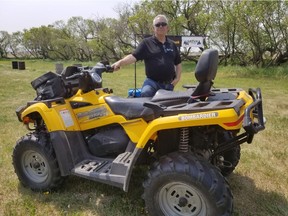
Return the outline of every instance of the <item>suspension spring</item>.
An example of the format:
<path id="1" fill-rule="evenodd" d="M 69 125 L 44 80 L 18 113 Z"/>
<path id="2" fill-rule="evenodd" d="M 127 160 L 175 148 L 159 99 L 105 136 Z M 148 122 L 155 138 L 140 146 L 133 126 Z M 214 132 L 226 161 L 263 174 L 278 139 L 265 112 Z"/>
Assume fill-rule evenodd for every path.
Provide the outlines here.
<path id="1" fill-rule="evenodd" d="M 189 128 L 181 128 L 180 131 L 180 137 L 179 148 L 179 152 L 186 153 L 184 152 L 188 152 L 189 148 Z"/>

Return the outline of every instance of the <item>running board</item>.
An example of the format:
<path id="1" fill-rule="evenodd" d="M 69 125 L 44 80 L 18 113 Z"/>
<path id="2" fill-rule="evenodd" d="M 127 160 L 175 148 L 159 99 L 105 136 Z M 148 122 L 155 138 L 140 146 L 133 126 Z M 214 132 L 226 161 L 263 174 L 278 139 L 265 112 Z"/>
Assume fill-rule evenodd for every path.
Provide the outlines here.
<path id="1" fill-rule="evenodd" d="M 124 189 L 126 184 L 127 178 L 130 176 L 128 172 L 132 162 L 133 158 L 133 153 L 129 152 L 125 152 L 117 156 L 113 161 L 105 159 L 101 160 L 101 158 L 90 160 L 85 160 L 81 162 L 74 167 L 71 172 L 74 175 L 86 178 L 91 180 L 96 181 L 103 183 L 112 185 Z"/>

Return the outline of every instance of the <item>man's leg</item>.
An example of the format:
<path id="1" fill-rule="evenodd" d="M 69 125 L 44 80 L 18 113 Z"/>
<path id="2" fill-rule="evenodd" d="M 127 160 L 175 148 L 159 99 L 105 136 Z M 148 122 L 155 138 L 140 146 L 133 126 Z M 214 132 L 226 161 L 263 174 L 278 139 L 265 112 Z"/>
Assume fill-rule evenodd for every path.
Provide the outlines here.
<path id="1" fill-rule="evenodd" d="M 153 97 L 159 88 L 158 83 L 148 78 L 146 78 L 143 84 L 141 91 L 141 97 Z"/>

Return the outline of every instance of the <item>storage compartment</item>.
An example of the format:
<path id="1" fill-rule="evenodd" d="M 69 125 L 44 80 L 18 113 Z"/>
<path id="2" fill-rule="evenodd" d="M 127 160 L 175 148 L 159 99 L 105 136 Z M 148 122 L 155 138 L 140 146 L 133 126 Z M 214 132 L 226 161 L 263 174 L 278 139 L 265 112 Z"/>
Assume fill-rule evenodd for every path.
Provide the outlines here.
<path id="1" fill-rule="evenodd" d="M 122 127 L 118 125 L 112 125 L 108 126 L 102 127 L 99 129 L 94 130 L 96 131 L 89 131 L 90 135 L 86 136 L 86 138 L 90 152 L 94 155 L 99 157 L 110 156 L 116 156 L 120 154 L 121 153 L 125 152 L 125 150 L 129 141 L 129 138 Z"/>
<path id="2" fill-rule="evenodd" d="M 39 77 L 33 81 L 31 83 L 32 87 L 36 90 L 37 96 L 36 100 L 42 100 L 51 99 L 59 97 L 65 97 L 66 93 L 66 90 L 63 82 L 60 76 L 52 72 L 47 72 L 47 73 Z"/>

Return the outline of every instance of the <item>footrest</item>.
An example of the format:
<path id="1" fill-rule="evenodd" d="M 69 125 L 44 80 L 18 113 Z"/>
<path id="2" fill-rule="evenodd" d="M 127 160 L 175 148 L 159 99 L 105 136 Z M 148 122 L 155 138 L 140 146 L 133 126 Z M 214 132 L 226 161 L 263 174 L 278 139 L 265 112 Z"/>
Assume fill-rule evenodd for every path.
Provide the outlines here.
<path id="1" fill-rule="evenodd" d="M 115 161 L 105 159 L 101 160 L 95 160 L 85 160 L 76 165 L 72 170 L 72 174 L 92 180 L 97 181 L 115 186 L 122 188 L 123 188 L 125 181 L 127 177 L 127 171 L 132 161 L 132 153 L 130 152 L 126 152 L 116 156 L 118 157 L 113 160 Z"/>
<path id="2" fill-rule="evenodd" d="M 110 171 L 111 163 L 112 162 L 106 161 L 97 161 L 88 160 L 81 162 L 79 165 L 74 168 L 75 173 L 81 173 L 85 175 L 86 174 L 96 173 L 100 173 L 102 172 L 106 173 Z"/>
<path id="3" fill-rule="evenodd" d="M 131 161 L 131 157 L 132 153 L 130 152 L 126 152 L 117 156 L 117 157 L 113 162 L 112 164 L 110 173 L 116 175 L 125 175 L 126 177 L 126 173 L 128 166 L 129 166 Z"/>

